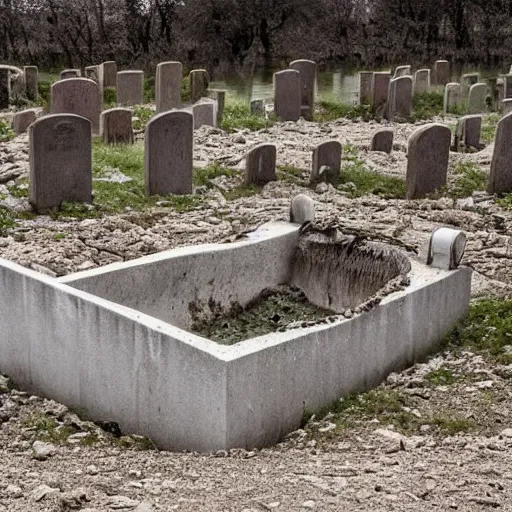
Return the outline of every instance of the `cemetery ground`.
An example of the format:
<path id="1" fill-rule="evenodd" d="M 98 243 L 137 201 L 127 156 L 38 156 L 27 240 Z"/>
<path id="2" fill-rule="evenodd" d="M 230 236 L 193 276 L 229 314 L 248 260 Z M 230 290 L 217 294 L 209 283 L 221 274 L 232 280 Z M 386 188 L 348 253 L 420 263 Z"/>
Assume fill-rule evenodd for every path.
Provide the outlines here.
<path id="1" fill-rule="evenodd" d="M 302 191 L 315 199 L 318 220 L 346 231 L 357 231 L 415 250 L 424 262 L 431 230 L 441 225 L 464 230 L 469 238 L 463 264 L 473 267 L 473 299 L 468 317 L 446 339 L 441 352 L 399 374 L 392 374 L 378 389 L 341 399 L 323 411 L 304 411 L 304 428 L 287 436 L 279 446 L 254 451 L 236 450 L 209 454 L 157 452 L 149 439 L 121 434 L 114 424 L 89 423 L 83 411 L 68 411 L 63 405 L 21 392 L 6 378 L 0 380 L 0 511 L 75 510 L 293 511 L 308 510 L 386 511 L 512 509 L 512 323 L 510 230 L 512 225 L 512 196 L 497 198 L 485 193 L 497 115 L 485 115 L 481 139 L 489 146 L 477 153 L 451 153 L 447 187 L 427 199 L 404 201 L 407 139 L 417 125 L 410 123 L 385 123 L 395 132 L 393 153 L 368 152 L 371 135 L 384 125 L 372 120 L 362 122 L 366 112 L 326 103 L 316 112 L 320 122 L 277 123 L 252 116 L 240 106 L 228 107 L 222 129 L 203 126 L 194 134 L 194 195 L 146 198 L 144 192 L 142 131 L 135 145 L 107 148 L 97 139 L 93 145 L 93 205 L 64 205 L 62 209 L 35 215 L 27 200 L 28 136 L 12 137 L 7 125 L 0 123 L 0 257 L 56 277 L 181 246 L 233 240 L 267 221 L 288 220 L 290 199 Z M 277 144 L 278 180 L 262 188 L 243 185 L 244 156 L 250 148 L 263 141 Z M 340 185 L 308 185 L 312 148 L 330 138 L 344 144 Z M 418 124 L 429 118 L 455 127 L 456 116 L 437 117 L 435 109 L 417 106 L 414 119 Z M 148 106 L 136 110 L 139 131 L 152 113 Z"/>

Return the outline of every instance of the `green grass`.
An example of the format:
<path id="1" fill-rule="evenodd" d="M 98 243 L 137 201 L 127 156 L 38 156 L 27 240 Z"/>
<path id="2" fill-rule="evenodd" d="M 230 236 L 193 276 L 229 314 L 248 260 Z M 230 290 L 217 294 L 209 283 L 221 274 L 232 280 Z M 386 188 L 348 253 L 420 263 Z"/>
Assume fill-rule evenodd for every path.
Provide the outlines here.
<path id="1" fill-rule="evenodd" d="M 237 186 L 230 190 L 222 192 L 224 196 L 227 201 L 233 201 L 242 198 L 251 197 L 260 193 L 263 187 L 256 185 L 252 185 L 242 184 Z"/>
<path id="2" fill-rule="evenodd" d="M 16 226 L 15 220 L 14 213 L 10 210 L 5 207 L 0 206 L 0 237 L 6 237 L 10 229 Z"/>
<path id="3" fill-rule="evenodd" d="M 372 116 L 371 107 L 367 105 L 357 105 L 347 104 L 333 100 L 326 99 L 319 102 L 313 117 L 314 121 L 319 122 L 324 122 L 333 121 L 342 118 L 354 119 L 361 118 L 365 121 L 371 120 Z"/>
<path id="4" fill-rule="evenodd" d="M 14 138 L 15 134 L 13 130 L 11 129 L 11 125 L 6 120 L 0 119 L 0 142 L 6 142 Z"/>
<path id="5" fill-rule="evenodd" d="M 190 89 L 189 78 L 188 76 L 184 76 L 181 83 L 181 101 L 185 103 L 190 101 Z"/>
<path id="6" fill-rule="evenodd" d="M 425 380 L 432 384 L 437 386 L 442 385 L 450 385 L 454 383 L 457 379 L 449 369 L 442 367 L 438 369 L 430 371 L 426 376 Z"/>
<path id="7" fill-rule="evenodd" d="M 148 107 L 144 106 L 135 106 L 133 116 L 137 118 L 133 122 L 133 126 L 134 130 L 144 130 L 147 124 L 152 117 L 157 113 Z"/>
<path id="8" fill-rule="evenodd" d="M 426 120 L 443 113 L 443 94 L 435 91 L 427 92 L 414 95 L 412 105 L 411 121 L 413 122 L 421 120 Z"/>
<path id="9" fill-rule="evenodd" d="M 148 77 L 144 79 L 143 86 L 143 99 L 144 103 L 150 103 L 155 101 L 155 77 Z"/>
<path id="10" fill-rule="evenodd" d="M 107 108 L 111 108 L 115 107 L 116 103 L 117 94 L 115 88 L 114 88 L 109 87 L 104 89 L 103 94 L 103 98 L 105 109 Z"/>
<path id="11" fill-rule="evenodd" d="M 205 167 L 201 168 L 196 168 L 194 171 L 193 181 L 196 186 L 205 186 L 209 188 L 213 187 L 211 180 L 221 176 L 234 177 L 239 175 L 239 172 L 235 170 L 223 167 L 216 161 Z"/>
<path id="12" fill-rule="evenodd" d="M 26 428 L 33 432 L 33 440 L 37 440 L 57 444 L 61 444 L 66 443 L 70 435 L 74 434 L 77 431 L 71 427 L 65 427 L 59 424 L 56 419 L 43 413 L 38 413 L 30 416 L 23 421 Z"/>
<path id="13" fill-rule="evenodd" d="M 306 172 L 294 166 L 290 165 L 278 165 L 276 169 L 276 173 L 278 180 L 296 184 L 302 184 L 306 186 L 307 182 L 304 176 Z"/>
<path id="14" fill-rule="evenodd" d="M 233 132 L 237 129 L 248 129 L 252 131 L 255 131 L 267 128 L 275 124 L 276 120 L 274 117 L 267 119 L 263 116 L 251 113 L 249 105 L 240 101 L 238 102 L 228 102 L 225 106 L 221 123 L 221 128 L 228 132 Z"/>
<path id="15" fill-rule="evenodd" d="M 481 140 L 486 144 L 490 144 L 494 139 L 495 134 L 497 125 L 501 117 L 499 114 L 494 113 L 486 115 L 483 119 L 481 130 Z"/>
<path id="16" fill-rule="evenodd" d="M 474 191 L 484 191 L 487 189 L 488 175 L 476 164 L 472 162 L 458 162 L 454 170 L 454 174 L 456 175 L 456 181 L 446 188 L 446 194 L 453 198 L 463 198 L 471 196 Z"/>

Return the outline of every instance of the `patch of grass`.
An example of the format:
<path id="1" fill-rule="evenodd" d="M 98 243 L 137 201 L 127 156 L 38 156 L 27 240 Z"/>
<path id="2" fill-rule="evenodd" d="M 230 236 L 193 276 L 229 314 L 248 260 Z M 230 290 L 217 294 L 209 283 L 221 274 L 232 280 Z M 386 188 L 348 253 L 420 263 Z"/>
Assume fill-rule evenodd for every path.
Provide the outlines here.
<path id="1" fill-rule="evenodd" d="M 464 319 L 456 325 L 450 334 L 446 337 L 445 342 L 450 345 L 468 348 L 489 354 L 497 360 L 506 364 L 512 364 L 512 353 L 505 348 L 512 345 L 512 299 L 489 299 L 471 303 L 468 313 Z"/>
<path id="2" fill-rule="evenodd" d="M 453 198 L 463 198 L 471 196 L 474 191 L 485 191 L 487 188 L 488 176 L 476 163 L 470 162 L 458 162 L 454 170 L 454 173 L 457 177 L 456 182 L 447 187 L 446 191 L 447 195 Z"/>
<path id="3" fill-rule="evenodd" d="M 416 94 L 414 95 L 413 99 L 412 112 L 410 117 L 413 122 L 416 121 L 430 119 L 435 116 L 443 114 L 443 93 L 433 91 Z"/>
<path id="4" fill-rule="evenodd" d="M 134 130 L 145 130 L 146 126 L 149 121 L 155 114 L 155 113 L 151 108 L 143 106 L 135 106 L 133 114 L 135 118 L 133 122 L 133 126 Z"/>
<path id="5" fill-rule="evenodd" d="M 41 81 L 41 79 L 38 83 L 38 97 L 37 104 L 45 108 L 47 111 L 50 103 L 52 81 Z"/>
<path id="6" fill-rule="evenodd" d="M 260 193 L 262 189 L 262 186 L 254 185 L 242 184 L 232 189 L 227 191 L 223 191 L 223 195 L 227 201 L 231 201 L 247 197 L 251 197 Z"/>
<path id="7" fill-rule="evenodd" d="M 342 103 L 334 100 L 323 100 L 319 102 L 318 107 L 313 117 L 314 121 L 319 122 L 324 122 L 333 121 L 342 118 L 356 119 L 361 118 L 365 121 L 371 120 L 372 116 L 371 106 L 367 105 L 355 105 Z"/>
<path id="8" fill-rule="evenodd" d="M 461 103 L 462 104 L 453 105 L 447 112 L 447 114 L 459 115 L 461 116 L 466 114 L 467 113 L 467 109 L 465 105 Z"/>
<path id="9" fill-rule="evenodd" d="M 149 77 L 144 79 L 143 88 L 143 98 L 145 103 L 150 103 L 154 101 L 155 99 L 155 77 Z"/>
<path id="10" fill-rule="evenodd" d="M 277 177 L 280 181 L 284 181 L 292 183 L 298 183 L 305 182 L 304 175 L 304 171 L 298 168 L 291 165 L 279 165 L 276 169 L 276 173 Z"/>
<path id="11" fill-rule="evenodd" d="M 15 137 L 15 133 L 12 129 L 10 125 L 6 120 L 2 119 L 0 119 L 0 142 L 6 142 L 13 139 Z"/>
<path id="12" fill-rule="evenodd" d="M 493 113 L 494 114 L 489 114 L 484 117 L 481 128 L 481 140 L 486 144 L 491 143 L 494 139 L 495 134 L 497 125 L 501 117 L 499 114 Z"/>
<path id="13" fill-rule="evenodd" d="M 442 385 L 450 385 L 454 383 L 457 379 L 450 370 L 444 367 L 438 368 L 440 369 L 430 371 L 425 377 L 425 380 L 432 384 L 437 386 Z"/>
<path id="14" fill-rule="evenodd" d="M 233 132 L 237 129 L 247 129 L 254 131 L 267 128 L 273 125 L 276 121 L 275 117 L 267 118 L 263 116 L 251 113 L 249 104 L 242 102 L 230 102 L 225 105 L 221 125 L 222 129 L 228 132 Z"/>
<path id="15" fill-rule="evenodd" d="M 198 168 L 194 169 L 193 181 L 196 186 L 205 186 L 209 188 L 213 187 L 211 180 L 221 176 L 233 177 L 238 175 L 239 173 L 235 170 L 224 167 L 215 161 L 207 166 L 202 168 Z"/>
<path id="16" fill-rule="evenodd" d="M 109 106 L 114 107 L 116 103 L 117 94 L 115 88 L 114 88 L 109 87 L 104 89 L 103 93 L 103 97 L 105 106 Z"/>
<path id="17" fill-rule="evenodd" d="M 33 440 L 38 440 L 46 442 L 50 442 L 56 444 L 62 444 L 66 442 L 71 434 L 77 432 L 71 427 L 66 427 L 59 424 L 56 419 L 43 413 L 38 413 L 30 416 L 24 420 L 25 427 L 34 433 Z"/>
<path id="18" fill-rule="evenodd" d="M 16 226 L 13 212 L 6 207 L 0 206 L 0 237 L 6 237 L 9 230 Z"/>
<path id="19" fill-rule="evenodd" d="M 186 103 L 190 101 L 190 89 L 189 78 L 188 76 L 184 76 L 181 83 L 181 98 L 182 102 Z"/>
<path id="20" fill-rule="evenodd" d="M 133 449 L 137 451 L 146 451 L 155 450 L 156 448 L 153 442 L 149 438 L 142 436 L 135 435 L 131 436 L 122 436 L 117 438 L 115 437 L 111 439 L 113 444 L 122 448 L 129 448 Z"/>
<path id="21" fill-rule="evenodd" d="M 453 436 L 461 432 L 467 432 L 476 428 L 476 424 L 473 420 L 456 415 L 451 416 L 445 415 L 434 415 L 432 419 L 428 422 L 437 428 L 439 434 L 447 436 Z"/>
<path id="22" fill-rule="evenodd" d="M 28 177 L 27 179 L 23 179 L 19 181 L 16 185 L 8 187 L 9 193 L 11 196 L 19 198 L 27 198 L 29 195 L 29 184 Z"/>

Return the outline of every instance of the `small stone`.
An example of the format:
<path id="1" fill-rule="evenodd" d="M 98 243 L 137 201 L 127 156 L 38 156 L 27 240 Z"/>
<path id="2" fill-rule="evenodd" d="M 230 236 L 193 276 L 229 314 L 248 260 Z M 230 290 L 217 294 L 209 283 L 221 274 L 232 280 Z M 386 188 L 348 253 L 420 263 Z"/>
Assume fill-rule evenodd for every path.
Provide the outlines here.
<path id="1" fill-rule="evenodd" d="M 124 496 L 117 495 L 111 497 L 109 503 L 110 508 L 115 510 L 133 508 L 139 505 L 140 502 L 129 498 Z"/>
<path id="2" fill-rule="evenodd" d="M 70 492 L 64 493 L 61 497 L 60 501 L 63 509 L 65 510 L 70 509 L 82 509 L 82 505 L 89 500 L 86 493 L 84 489 L 80 488 Z"/>
<path id="3" fill-rule="evenodd" d="M 314 509 L 316 505 L 316 502 L 312 500 L 307 500 L 302 504 L 302 508 L 310 509 Z"/>
<path id="4" fill-rule="evenodd" d="M 92 465 L 89 465 L 86 469 L 86 471 L 88 474 L 93 476 L 98 474 L 99 472 L 96 466 Z"/>
<path id="5" fill-rule="evenodd" d="M 246 139 L 243 136 L 239 135 L 240 136 L 236 136 L 233 140 L 233 142 L 240 144 L 244 144 L 246 143 Z"/>
<path id="6" fill-rule="evenodd" d="M 38 502 L 42 500 L 49 495 L 59 493 L 59 489 L 49 487 L 49 486 L 43 484 L 43 485 L 38 486 L 32 493 L 32 497 L 34 501 Z"/>
<path id="7" fill-rule="evenodd" d="M 32 455 L 34 459 L 41 461 L 45 461 L 49 457 L 55 454 L 57 450 L 56 446 L 51 443 L 46 443 L 39 441 L 35 441 L 32 446 L 33 451 Z"/>
<path id="8" fill-rule="evenodd" d="M 504 437 L 511 438 L 512 438 L 512 428 L 507 428 L 502 431 L 501 431 L 500 435 Z"/>
<path id="9" fill-rule="evenodd" d="M 155 509 L 153 507 L 151 503 L 147 502 L 141 502 L 134 510 L 133 512 L 154 512 Z"/>
<path id="10" fill-rule="evenodd" d="M 16 499 L 22 497 L 23 495 L 22 489 L 19 487 L 11 484 L 9 485 L 8 485 L 6 489 L 6 493 L 10 498 L 14 498 Z"/>

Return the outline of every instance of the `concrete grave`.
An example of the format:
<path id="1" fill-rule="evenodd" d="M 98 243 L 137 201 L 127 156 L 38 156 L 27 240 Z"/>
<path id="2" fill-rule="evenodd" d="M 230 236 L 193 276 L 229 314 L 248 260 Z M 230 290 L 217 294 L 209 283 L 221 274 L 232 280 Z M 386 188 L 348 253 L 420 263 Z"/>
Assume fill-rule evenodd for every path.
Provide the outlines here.
<path id="1" fill-rule="evenodd" d="M 448 163 L 451 139 L 451 132 L 448 126 L 436 123 L 432 123 L 418 127 L 409 137 L 408 146 L 406 181 L 407 186 L 406 199 L 412 199 L 421 198 L 428 194 L 433 192 L 446 185 Z"/>
<path id="2" fill-rule="evenodd" d="M 488 193 L 499 194 L 512 192 L 512 168 L 511 164 L 512 160 L 512 113 L 509 113 L 500 119 L 497 125 L 494 141 L 494 149 L 491 163 L 490 174 L 488 185 Z"/>
<path id="3" fill-rule="evenodd" d="M 93 133 L 98 135 L 100 122 L 101 102 L 100 90 L 98 84 L 92 80 L 84 78 L 70 78 L 53 83 L 51 90 L 51 106 L 50 110 L 52 114 L 69 113 L 84 117 L 91 121 Z"/>
<path id="4" fill-rule="evenodd" d="M 56 114 L 40 118 L 29 126 L 29 155 L 30 159 L 29 186 L 29 200 L 35 210 L 40 211 L 60 206 L 64 202 L 92 202 L 92 169 L 91 122 L 86 118 L 71 114 Z"/>
<path id="5" fill-rule="evenodd" d="M 434 65 L 434 75 L 435 85 L 440 86 L 444 86 L 450 82 L 450 63 L 446 60 L 437 60 Z"/>
<path id="6" fill-rule="evenodd" d="M 373 134 L 370 147 L 370 151 L 379 151 L 384 152 L 390 154 L 393 148 L 393 142 L 394 134 L 392 130 L 388 129 L 379 130 Z"/>
<path id="7" fill-rule="evenodd" d="M 409 65 L 401 65 L 403 66 L 398 66 L 395 70 L 393 77 L 393 79 L 400 77 L 406 76 L 410 76 L 411 74 L 411 66 Z"/>
<path id="8" fill-rule="evenodd" d="M 75 410 L 86 410 L 90 419 L 116 421 L 123 432 L 148 436 L 160 449 L 208 452 L 236 448 L 259 448 L 279 442 L 287 433 L 300 427 L 305 409 L 318 410 L 345 395 L 377 386 L 392 372 L 406 368 L 438 348 L 444 336 L 467 311 L 470 297 L 471 269 L 446 270 L 424 265 L 391 247 L 379 248 L 365 241 L 365 252 L 349 243 L 342 247 L 313 241 L 313 237 L 299 235 L 300 224 L 276 223 L 264 225 L 238 242 L 180 248 L 55 279 L 1 259 L 0 265 L 0 370 L 29 392 L 51 398 Z M 331 312 L 332 321 L 273 333 L 246 340 L 232 346 L 223 346 L 191 332 L 191 306 L 213 303 L 226 310 L 234 303 L 245 305 L 259 297 L 263 289 L 298 282 L 309 300 L 327 304 L 329 296 L 343 304 L 357 303 L 389 283 L 406 277 L 409 284 L 384 295 L 381 301 L 349 319 Z M 440 259 L 434 246 L 433 262 Z"/>
<path id="9" fill-rule="evenodd" d="M 167 62 L 162 62 L 157 65 L 156 72 L 155 86 L 156 102 L 156 109 L 157 113 L 168 111 L 172 109 L 177 109 L 181 107 L 181 89 L 183 68 L 181 62 L 172 61 Z"/>
<path id="10" fill-rule="evenodd" d="M 274 74 L 274 109 L 279 121 L 298 121 L 301 115 L 301 99 L 302 97 L 300 72 L 291 69 L 278 72 Z"/>
<path id="11" fill-rule="evenodd" d="M 10 89 L 10 73 L 8 69 L 0 69 L 0 109 L 6 109 L 9 107 Z"/>
<path id="12" fill-rule="evenodd" d="M 129 109 L 120 107 L 103 111 L 101 115 L 101 131 L 103 138 L 105 144 L 132 144 L 134 141 L 134 137 L 132 121 L 132 111 Z"/>
<path id="13" fill-rule="evenodd" d="M 84 70 L 84 77 L 92 80 L 99 84 L 100 82 L 100 73 L 99 66 L 86 66 Z"/>
<path id="14" fill-rule="evenodd" d="M 383 108 L 386 104 L 388 99 L 389 87 L 391 77 L 390 73 L 386 72 L 375 72 L 373 80 L 372 103 L 373 110 L 377 110 Z"/>
<path id="15" fill-rule="evenodd" d="M 66 69 L 60 72 L 60 80 L 62 80 L 72 78 L 78 78 L 82 76 L 81 71 L 80 69 Z"/>
<path id="16" fill-rule="evenodd" d="M 414 78 L 414 94 L 419 94 L 427 92 L 430 90 L 431 80 L 431 73 L 430 69 L 422 69 L 415 72 Z"/>
<path id="17" fill-rule="evenodd" d="M 245 180 L 245 184 L 264 185 L 271 181 L 276 181 L 276 159 L 277 149 L 274 144 L 266 144 L 265 143 L 256 146 L 249 151 L 246 157 Z"/>
<path id="18" fill-rule="evenodd" d="M 472 148 L 477 150 L 481 150 L 480 137 L 481 133 L 482 115 L 467 115 L 458 119 L 455 134 L 454 146 L 456 151 Z"/>
<path id="19" fill-rule="evenodd" d="M 310 179 L 311 183 L 315 183 L 319 181 L 325 181 L 332 184 L 336 184 L 340 178 L 342 146 L 339 141 L 332 140 L 322 143 L 314 148 L 312 156 L 312 169 Z"/>
<path id="20" fill-rule="evenodd" d="M 484 83 L 476 83 L 478 84 L 471 85 L 469 90 L 468 97 L 467 108 L 468 114 L 474 114 L 483 113 L 487 111 L 486 99 L 487 91 L 487 85 Z"/>
<path id="21" fill-rule="evenodd" d="M 26 132 L 29 126 L 35 121 L 37 117 L 35 109 L 28 109 L 15 113 L 12 122 L 12 128 L 16 135 Z"/>
<path id="22" fill-rule="evenodd" d="M 453 113 L 454 110 L 460 108 L 463 103 L 462 98 L 462 86 L 458 83 L 448 83 L 445 87 L 444 93 L 443 106 L 443 112 L 446 114 Z"/>
<path id="23" fill-rule="evenodd" d="M 189 75 L 189 79 L 190 101 L 194 104 L 202 98 L 207 97 L 207 92 L 209 85 L 210 79 L 207 71 L 203 69 L 199 69 L 195 70 L 192 70 Z"/>
<path id="24" fill-rule="evenodd" d="M 315 62 L 310 60 L 296 60 L 290 63 L 290 69 L 297 70 L 300 74 L 301 98 L 301 116 L 308 121 L 312 121 L 313 119 L 315 96 L 315 89 L 317 66 Z"/>
<path id="25" fill-rule="evenodd" d="M 117 103 L 122 106 L 139 105 L 143 103 L 143 85 L 144 75 L 143 71 L 135 70 L 123 71 L 117 73 L 117 83 L 116 87 L 117 91 Z"/>
<path id="26" fill-rule="evenodd" d="M 100 66 L 100 71 L 102 79 L 102 83 L 103 87 L 108 87 L 117 88 L 117 65 L 116 61 L 105 61 Z"/>
<path id="27" fill-rule="evenodd" d="M 25 66 L 24 69 L 27 99 L 31 101 L 36 101 L 38 97 L 38 78 L 39 80 L 38 68 L 35 66 Z"/>
<path id="28" fill-rule="evenodd" d="M 152 118 L 146 126 L 145 139 L 145 172 L 146 190 L 148 195 L 192 194 L 193 154 L 193 115 L 189 111 L 176 110 L 160 114 Z"/>
<path id="29" fill-rule="evenodd" d="M 464 74 L 461 78 L 462 98 L 466 101 L 468 96 L 470 87 L 473 85 L 478 83 L 479 77 L 478 73 L 470 73 L 468 74 Z"/>
<path id="30" fill-rule="evenodd" d="M 406 119 L 411 115 L 412 105 L 413 80 L 411 76 L 401 76 L 391 80 L 390 83 L 388 99 L 388 119 L 392 122 L 395 118 Z"/>
<path id="31" fill-rule="evenodd" d="M 359 72 L 359 101 L 361 105 L 371 105 L 372 101 L 372 92 L 373 88 L 374 72 L 362 71 L 364 72 Z"/>
<path id="32" fill-rule="evenodd" d="M 197 129 L 204 125 L 212 126 L 216 126 L 217 114 L 217 106 L 216 101 L 208 98 L 202 98 L 200 102 L 193 105 L 192 109 L 194 120 L 194 129 Z"/>

